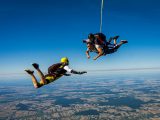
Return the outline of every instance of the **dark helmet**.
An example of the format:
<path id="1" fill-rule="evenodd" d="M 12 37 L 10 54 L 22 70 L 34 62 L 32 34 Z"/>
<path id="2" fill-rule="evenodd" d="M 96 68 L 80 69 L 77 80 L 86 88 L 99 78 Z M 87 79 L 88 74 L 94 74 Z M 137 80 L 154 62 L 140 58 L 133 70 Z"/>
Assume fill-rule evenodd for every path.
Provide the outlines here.
<path id="1" fill-rule="evenodd" d="M 91 33 L 88 35 L 88 39 L 90 39 L 94 38 L 94 34 Z"/>

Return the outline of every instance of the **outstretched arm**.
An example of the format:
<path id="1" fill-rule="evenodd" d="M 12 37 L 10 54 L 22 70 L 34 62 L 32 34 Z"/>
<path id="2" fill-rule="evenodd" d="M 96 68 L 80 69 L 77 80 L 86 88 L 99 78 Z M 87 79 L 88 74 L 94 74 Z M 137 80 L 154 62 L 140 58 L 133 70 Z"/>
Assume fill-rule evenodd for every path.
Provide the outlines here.
<path id="1" fill-rule="evenodd" d="M 67 66 L 65 66 L 64 69 L 68 72 L 75 74 L 81 74 L 88 73 L 85 71 L 80 71 L 82 72 L 71 69 Z"/>
<path id="2" fill-rule="evenodd" d="M 89 59 L 90 58 L 89 51 L 88 49 L 86 52 L 87 59 L 88 58 Z"/>
<path id="3" fill-rule="evenodd" d="M 65 74 L 67 73 L 63 74 L 65 76 L 71 76 L 71 74 Z"/>

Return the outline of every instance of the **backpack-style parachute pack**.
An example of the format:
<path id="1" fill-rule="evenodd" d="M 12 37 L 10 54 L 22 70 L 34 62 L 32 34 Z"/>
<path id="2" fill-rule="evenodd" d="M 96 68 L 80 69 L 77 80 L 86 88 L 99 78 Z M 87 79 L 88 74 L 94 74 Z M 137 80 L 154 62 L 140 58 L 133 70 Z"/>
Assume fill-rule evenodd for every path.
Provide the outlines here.
<path id="1" fill-rule="evenodd" d="M 102 44 L 102 45 L 107 43 L 106 38 L 106 36 L 102 33 L 96 33 L 95 35 L 94 33 L 95 39 L 96 37 L 98 41 L 97 42 L 101 44 Z"/>
<path id="2" fill-rule="evenodd" d="M 94 35 L 98 35 L 101 40 L 105 41 L 106 40 L 106 36 L 102 33 L 97 33 Z"/>
<path id="3" fill-rule="evenodd" d="M 54 64 L 48 68 L 48 73 L 51 74 L 52 74 L 58 70 L 63 64 L 64 63 L 56 63 L 58 64 Z"/>

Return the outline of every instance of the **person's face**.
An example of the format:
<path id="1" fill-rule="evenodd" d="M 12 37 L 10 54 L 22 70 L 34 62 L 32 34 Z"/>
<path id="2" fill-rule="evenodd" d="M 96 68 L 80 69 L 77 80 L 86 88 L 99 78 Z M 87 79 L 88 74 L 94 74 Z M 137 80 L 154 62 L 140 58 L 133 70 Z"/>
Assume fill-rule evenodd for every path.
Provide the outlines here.
<path id="1" fill-rule="evenodd" d="M 95 39 L 92 37 L 89 38 L 91 42 L 92 41 Z"/>
<path id="2" fill-rule="evenodd" d="M 87 43 L 87 48 L 89 49 L 93 49 L 93 45 L 89 43 Z"/>

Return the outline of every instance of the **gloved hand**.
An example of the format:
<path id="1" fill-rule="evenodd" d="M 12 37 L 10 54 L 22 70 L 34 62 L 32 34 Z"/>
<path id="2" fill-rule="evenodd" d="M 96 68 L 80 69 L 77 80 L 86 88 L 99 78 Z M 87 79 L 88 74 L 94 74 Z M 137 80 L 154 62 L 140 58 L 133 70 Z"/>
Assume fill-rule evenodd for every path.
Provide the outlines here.
<path id="1" fill-rule="evenodd" d="M 80 71 L 71 70 L 71 73 L 76 74 L 81 74 L 88 73 L 86 71 L 78 72 Z"/>
<path id="2" fill-rule="evenodd" d="M 87 73 L 87 71 L 81 71 L 83 72 L 78 72 L 81 74 Z"/>

